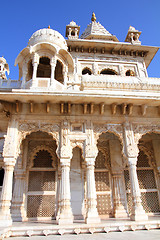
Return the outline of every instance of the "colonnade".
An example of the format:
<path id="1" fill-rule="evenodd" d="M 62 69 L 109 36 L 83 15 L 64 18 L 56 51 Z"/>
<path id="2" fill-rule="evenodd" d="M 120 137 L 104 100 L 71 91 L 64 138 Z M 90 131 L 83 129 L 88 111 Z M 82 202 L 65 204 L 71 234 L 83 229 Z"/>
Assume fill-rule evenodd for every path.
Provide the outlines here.
<path id="1" fill-rule="evenodd" d="M 16 161 L 16 157 L 15 150 L 16 146 L 9 148 L 10 140 L 12 134 L 12 140 L 18 136 L 15 133 L 15 128 L 11 125 L 8 130 L 5 142 L 3 155 L 4 157 L 4 166 L 5 172 L 3 185 L 0 203 L 0 226 L 8 226 L 12 224 L 11 214 L 10 210 L 12 197 L 13 174 Z M 124 146 L 124 154 L 127 160 L 128 165 L 131 184 L 132 205 L 131 216 L 130 215 L 131 220 L 146 220 L 147 216 L 141 204 L 140 191 L 137 174 L 136 167 L 137 160 L 138 154 L 137 145 L 135 144 L 133 131 L 130 125 L 124 128 L 123 142 Z M 66 150 L 60 156 L 61 177 L 60 184 L 59 195 L 60 193 L 59 202 L 59 210 L 57 216 L 57 220 L 58 224 L 73 224 L 73 216 L 71 207 L 70 184 L 70 164 L 72 156 L 71 152 L 72 152 L 71 146 L 65 146 Z M 87 202 L 86 217 L 85 221 L 88 225 L 88 223 L 100 223 L 100 218 L 97 209 L 96 190 L 95 183 L 94 166 L 98 151 L 99 150 L 95 151 L 97 145 L 86 146 L 85 158 L 86 170 L 87 194 Z M 113 191 L 114 213 L 115 217 L 119 217 L 126 216 L 125 213 L 123 201 L 123 195 L 120 188 L 121 184 L 122 172 L 115 171 L 113 174 Z M 67 150 L 70 148 L 70 151 Z M 88 150 L 90 151 L 88 154 Z"/>

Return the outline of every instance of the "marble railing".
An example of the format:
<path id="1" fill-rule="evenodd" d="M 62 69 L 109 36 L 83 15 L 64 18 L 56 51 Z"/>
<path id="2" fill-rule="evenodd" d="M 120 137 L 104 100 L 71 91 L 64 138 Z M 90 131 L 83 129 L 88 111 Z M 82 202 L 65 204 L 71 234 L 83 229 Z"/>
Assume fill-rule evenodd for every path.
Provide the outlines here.
<path id="1" fill-rule="evenodd" d="M 160 91 L 160 78 L 144 78 L 127 76 L 107 75 L 85 75 L 81 77 L 81 83 L 79 82 L 72 83 L 71 85 L 80 85 L 81 90 L 95 90 L 116 89 L 121 90 L 119 89 L 127 90 L 131 89 L 135 90 L 156 91 Z M 4 79 L 0 79 L 0 88 L 3 89 L 17 89 L 21 88 L 21 81 L 8 79 L 8 80 Z M 38 87 L 44 88 L 49 87 L 50 79 L 51 78 L 38 78 Z M 26 87 L 27 89 L 31 87 L 31 83 L 32 81 L 31 80 L 26 83 L 25 89 Z M 68 81 L 68 90 L 69 88 L 70 83 Z"/>
<path id="2" fill-rule="evenodd" d="M 14 89 L 20 88 L 21 84 L 21 81 L 17 80 L 13 80 L 9 79 L 8 80 L 4 79 L 0 79 L 0 88 L 4 88 L 7 89 L 5 88 L 9 89 L 16 88 Z"/>
<path id="3" fill-rule="evenodd" d="M 95 76 L 91 75 L 86 75 L 81 77 L 81 89 L 84 90 L 92 90 L 98 89 L 96 90 L 114 89 L 121 90 L 119 89 L 128 90 L 134 90 L 157 91 L 155 90 L 160 91 L 160 78 L 145 78 L 126 76 L 122 77 L 124 76 L 107 75 L 103 76 L 99 75 Z"/>

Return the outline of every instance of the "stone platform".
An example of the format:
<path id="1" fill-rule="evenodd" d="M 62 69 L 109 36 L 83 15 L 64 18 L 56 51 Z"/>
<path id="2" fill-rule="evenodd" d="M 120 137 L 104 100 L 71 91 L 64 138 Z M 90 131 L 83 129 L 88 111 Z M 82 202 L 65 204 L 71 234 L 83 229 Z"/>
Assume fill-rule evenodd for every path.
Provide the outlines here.
<path id="1" fill-rule="evenodd" d="M 160 229 L 160 216 L 155 216 L 157 217 L 149 217 L 149 220 L 145 221 L 132 221 L 128 219 L 114 219 L 102 220 L 102 222 L 98 224 L 86 224 L 82 221 L 77 221 L 75 222 L 71 225 L 58 225 L 53 221 L 33 222 L 13 223 L 13 225 L 12 226 L 5 229 L 0 228 L 0 239 L 11 237 L 23 236 L 24 237 L 39 236 L 56 235 L 71 234 L 98 233 L 107 232 L 105 233 L 111 232 L 115 232 L 119 231 L 121 232 L 126 231 L 145 230 L 156 229 Z"/>

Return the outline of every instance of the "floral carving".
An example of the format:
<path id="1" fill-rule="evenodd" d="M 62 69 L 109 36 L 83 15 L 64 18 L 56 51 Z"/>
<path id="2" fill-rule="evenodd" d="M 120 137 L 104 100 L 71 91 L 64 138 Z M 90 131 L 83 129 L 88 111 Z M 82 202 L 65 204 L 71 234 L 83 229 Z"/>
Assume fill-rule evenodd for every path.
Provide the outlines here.
<path id="1" fill-rule="evenodd" d="M 85 151 L 85 157 L 88 158 L 96 158 L 97 154 L 98 154 L 98 150 L 96 145 L 92 145 L 88 144 L 87 146 L 86 144 Z"/>
<path id="2" fill-rule="evenodd" d="M 135 142 L 134 135 L 131 124 L 129 123 L 125 123 L 124 126 L 124 139 L 123 152 L 126 157 L 130 157 L 133 158 L 138 156 L 138 152 L 139 152 L 137 144 Z"/>
<path id="3" fill-rule="evenodd" d="M 71 145 L 67 144 L 69 145 L 62 145 L 60 153 L 61 158 L 70 158 L 71 160 L 72 156 L 72 149 Z"/>
<path id="4" fill-rule="evenodd" d="M 119 137 L 120 141 L 123 142 L 123 129 L 121 125 L 119 124 L 113 124 L 99 125 L 95 124 L 94 126 L 94 130 L 95 138 L 97 141 L 101 133 L 106 132 L 111 132 L 115 134 L 115 135 Z"/>
<path id="5" fill-rule="evenodd" d="M 59 142 L 59 125 L 57 124 L 52 123 L 48 122 L 44 122 L 38 121 L 39 122 L 31 121 L 22 121 L 24 122 L 19 122 L 19 131 L 20 131 L 22 135 L 21 135 L 22 137 L 21 142 L 26 136 L 27 135 L 31 133 L 31 132 L 42 131 L 47 132 L 48 134 L 52 135 L 54 139 L 58 142 Z"/>

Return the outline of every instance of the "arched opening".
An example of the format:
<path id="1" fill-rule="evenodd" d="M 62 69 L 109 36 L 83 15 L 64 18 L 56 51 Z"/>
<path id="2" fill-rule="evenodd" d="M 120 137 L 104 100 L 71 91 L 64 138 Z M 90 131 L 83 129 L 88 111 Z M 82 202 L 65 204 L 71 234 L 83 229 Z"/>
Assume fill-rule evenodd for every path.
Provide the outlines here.
<path id="1" fill-rule="evenodd" d="M 117 75 L 117 72 L 111 69 L 105 69 L 101 71 L 100 74 L 107 75 Z"/>
<path id="2" fill-rule="evenodd" d="M 75 36 L 75 31 L 73 29 L 71 32 L 71 36 Z"/>
<path id="3" fill-rule="evenodd" d="M 160 189 L 158 189 L 158 185 L 159 177 L 157 173 L 157 164 L 158 164 L 157 160 L 159 161 L 158 157 L 160 142 L 160 135 L 158 134 L 150 133 L 152 134 L 147 134 L 142 137 L 139 142 L 139 152 L 137 162 L 137 173 L 138 179 L 141 195 L 142 205 L 146 213 L 149 215 L 159 214 L 160 212 Z M 131 213 L 132 202 L 131 193 L 131 186 L 128 169 L 126 169 L 125 172 L 126 194 L 127 192 L 128 208 L 129 212 Z"/>
<path id="4" fill-rule="evenodd" d="M 82 75 L 88 74 L 89 75 L 93 74 L 92 73 L 90 69 L 88 68 L 84 68 L 82 71 Z"/>
<path id="5" fill-rule="evenodd" d="M 71 160 L 70 176 L 70 180 L 71 198 L 71 206 L 74 218 L 75 219 L 83 219 L 84 217 L 84 171 L 82 167 L 82 160 L 83 162 L 81 150 L 79 147 L 75 147 L 73 150 L 73 156 Z"/>
<path id="6" fill-rule="evenodd" d="M 135 75 L 134 71 L 130 70 L 127 70 L 126 72 L 126 76 L 135 76 Z"/>
<path id="7" fill-rule="evenodd" d="M 46 132 L 38 131 L 32 133 L 25 138 L 22 142 L 22 158 L 19 160 L 23 162 L 23 170 L 26 171 L 26 177 L 21 179 L 14 177 L 14 185 L 13 196 L 17 196 L 18 193 L 19 198 L 14 198 L 12 204 L 12 215 L 15 221 L 23 221 L 23 219 L 41 220 L 42 218 L 46 219 L 54 219 L 57 211 L 58 205 L 58 200 L 57 196 L 58 188 L 57 186 L 58 182 L 57 172 L 58 164 L 58 159 L 56 153 L 57 146 L 55 141 L 52 136 Z M 18 188 L 19 184 L 21 185 L 21 189 Z M 16 168 L 15 170 L 15 177 L 16 175 Z"/>
<path id="8" fill-rule="evenodd" d="M 114 217 L 118 217 L 117 208 L 116 203 L 118 197 L 119 201 L 119 206 L 122 205 L 126 210 L 125 201 L 125 188 L 123 189 L 124 185 L 123 180 L 123 175 L 119 178 L 119 182 L 116 183 L 114 179 L 117 179 L 113 176 L 119 175 L 120 172 L 122 172 L 123 164 L 121 152 L 121 144 L 119 139 L 115 134 L 107 132 L 108 133 L 102 133 L 99 138 L 98 141 L 97 146 L 99 151 L 96 159 L 95 166 L 95 180 L 96 184 L 97 202 L 97 209 L 99 214 L 101 218 Z M 124 209 L 124 213 L 126 216 L 126 213 Z"/>
<path id="9" fill-rule="evenodd" d="M 64 80 L 63 73 L 63 65 L 62 64 L 58 59 L 57 62 L 55 69 L 55 79 L 61 83 L 63 84 Z"/>
<path id="10" fill-rule="evenodd" d="M 30 81 L 28 80 L 32 79 L 33 73 L 33 69 L 32 60 L 30 60 L 27 65 L 27 70 L 28 68 L 26 79 L 26 81 Z"/>
<path id="11" fill-rule="evenodd" d="M 51 72 L 50 59 L 47 57 L 41 57 L 39 61 L 39 64 L 37 70 L 37 77 L 42 78 L 50 78 L 51 76 Z"/>

